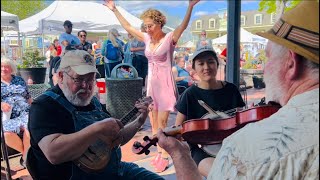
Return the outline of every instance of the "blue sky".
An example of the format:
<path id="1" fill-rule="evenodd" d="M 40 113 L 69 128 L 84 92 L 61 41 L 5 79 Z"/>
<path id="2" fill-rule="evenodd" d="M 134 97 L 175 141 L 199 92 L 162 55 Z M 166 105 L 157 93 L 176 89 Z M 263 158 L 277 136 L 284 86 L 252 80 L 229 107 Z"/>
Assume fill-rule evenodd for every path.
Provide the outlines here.
<path id="1" fill-rule="evenodd" d="M 159 10 L 171 16 L 174 16 L 182 19 L 185 13 L 188 3 L 189 2 L 185 0 L 173 1 L 149 1 L 143 0 L 145 1 L 117 1 L 117 5 L 118 4 L 123 7 L 130 12 L 135 15 L 140 14 L 145 10 L 151 7 Z M 211 0 L 207 1 L 201 1 L 194 7 L 192 18 L 194 18 L 201 15 L 212 14 L 217 13 L 217 10 L 227 8 L 227 1 L 218 1 Z M 243 0 L 242 3 L 242 11 L 253 10 L 258 8 L 259 1 L 247 0 Z"/>

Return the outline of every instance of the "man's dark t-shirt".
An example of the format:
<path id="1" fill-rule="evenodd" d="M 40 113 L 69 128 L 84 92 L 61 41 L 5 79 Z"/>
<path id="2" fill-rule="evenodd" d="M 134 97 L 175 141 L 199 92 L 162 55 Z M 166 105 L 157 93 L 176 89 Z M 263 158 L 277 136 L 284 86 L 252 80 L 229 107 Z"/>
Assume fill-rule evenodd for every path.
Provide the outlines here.
<path id="1" fill-rule="evenodd" d="M 44 137 L 48 135 L 53 134 L 59 133 L 66 134 L 74 133 L 75 130 L 72 115 L 64 108 L 57 102 L 50 97 L 46 95 L 42 95 L 33 101 L 30 110 L 28 128 L 29 128 L 31 140 L 31 149 L 37 160 L 35 166 L 37 170 L 37 174 L 40 175 L 40 179 L 61 180 L 67 180 L 70 178 L 72 170 L 71 168 L 72 162 L 68 162 L 58 165 L 53 165 L 48 161 L 38 145 L 39 141 Z M 90 111 L 94 109 L 94 105 L 92 103 L 87 106 L 81 107 L 74 107 L 79 111 Z M 51 89 L 47 90 L 53 92 L 65 98 L 61 89 L 57 85 Z M 109 114 L 104 108 L 102 109 Z"/>

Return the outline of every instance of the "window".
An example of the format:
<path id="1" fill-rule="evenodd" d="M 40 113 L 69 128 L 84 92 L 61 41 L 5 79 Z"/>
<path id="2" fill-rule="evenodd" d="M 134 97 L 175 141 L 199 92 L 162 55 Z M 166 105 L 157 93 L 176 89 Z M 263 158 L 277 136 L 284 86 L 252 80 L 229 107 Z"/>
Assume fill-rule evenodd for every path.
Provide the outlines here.
<path id="1" fill-rule="evenodd" d="M 254 24 L 258 24 L 256 25 L 262 24 L 262 14 L 257 14 L 255 15 L 254 16 Z"/>
<path id="2" fill-rule="evenodd" d="M 215 19 L 209 19 L 209 28 L 215 28 Z"/>
<path id="3" fill-rule="evenodd" d="M 197 20 L 196 23 L 196 29 L 202 29 L 202 21 L 201 20 Z"/>
<path id="4" fill-rule="evenodd" d="M 276 21 L 276 15 L 277 14 L 273 13 L 271 15 L 271 24 L 274 24 Z"/>
<path id="5" fill-rule="evenodd" d="M 241 26 L 245 26 L 246 22 L 246 16 L 242 15 L 241 16 Z"/>

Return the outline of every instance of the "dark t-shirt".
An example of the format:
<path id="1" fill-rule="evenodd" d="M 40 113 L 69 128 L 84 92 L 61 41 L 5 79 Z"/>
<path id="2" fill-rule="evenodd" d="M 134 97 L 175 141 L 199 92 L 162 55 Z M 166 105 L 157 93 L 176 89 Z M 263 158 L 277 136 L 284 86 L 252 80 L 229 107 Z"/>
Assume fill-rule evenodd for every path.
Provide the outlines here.
<path id="1" fill-rule="evenodd" d="M 37 160 L 34 165 L 37 170 L 37 174 L 41 175 L 41 179 L 64 180 L 70 179 L 71 174 L 72 170 L 71 168 L 72 162 L 68 162 L 61 164 L 57 165 L 53 165 L 48 161 L 38 145 L 39 141 L 44 137 L 48 135 L 57 133 L 68 134 L 75 132 L 72 116 L 68 111 L 57 102 L 50 97 L 46 95 L 42 95 L 33 101 L 30 110 L 28 128 L 29 128 L 31 140 L 31 149 Z M 90 111 L 94 109 L 94 105 L 92 103 L 87 106 L 81 107 L 74 107 L 79 111 Z M 65 98 L 61 89 L 57 85 L 51 89 L 47 90 L 58 94 Z M 102 109 L 109 114 L 104 108 Z"/>
<path id="2" fill-rule="evenodd" d="M 193 119 L 201 118 L 204 114 L 208 113 L 198 102 L 198 100 L 203 100 L 207 104 L 214 110 L 219 111 L 226 111 L 237 107 L 241 107 L 245 106 L 245 104 L 240 93 L 235 85 L 227 82 L 223 88 L 214 90 L 208 90 L 202 89 L 194 85 L 190 87 L 183 93 L 175 106 L 178 111 L 186 116 L 186 120 Z"/>

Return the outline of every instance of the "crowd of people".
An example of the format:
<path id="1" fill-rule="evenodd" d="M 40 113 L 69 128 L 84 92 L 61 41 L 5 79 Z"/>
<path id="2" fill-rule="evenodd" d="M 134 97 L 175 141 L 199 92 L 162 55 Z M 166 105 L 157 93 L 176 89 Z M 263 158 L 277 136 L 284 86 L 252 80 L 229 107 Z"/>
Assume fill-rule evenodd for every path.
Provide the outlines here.
<path id="1" fill-rule="evenodd" d="M 236 85 L 218 77 L 220 67 L 226 56 L 226 49 L 220 53 L 214 50 L 211 41 L 206 35 L 206 31 L 202 31 L 196 48 L 192 55 L 174 54 L 175 47 L 180 37 L 188 25 L 193 9 L 200 0 L 190 0 L 183 21 L 172 32 L 166 33 L 162 31 L 167 19 L 163 13 L 156 9 L 148 9 L 141 14 L 142 23 L 140 29 L 135 29 L 122 15 L 113 0 L 105 0 L 106 11 L 112 11 L 128 34 L 128 40 L 126 44 L 119 38 L 120 34 L 116 29 L 110 29 L 106 41 L 99 41 L 94 45 L 88 42 L 86 29 L 79 31 L 76 36 L 72 34 L 73 23 L 67 19 L 63 25 L 66 31 L 50 45 L 46 54 L 51 87 L 36 99 L 32 99 L 25 81 L 16 74 L 16 67 L 12 60 L 1 56 L 1 110 L 3 114 L 10 114 L 8 119 L 3 119 L 4 137 L 8 146 L 22 153 L 20 164 L 26 166 L 26 162 L 31 175 L 36 179 L 69 179 L 73 180 L 88 179 L 165 179 L 156 173 L 165 171 L 169 166 L 169 157 L 173 162 L 177 178 L 182 180 L 213 179 L 319 179 L 319 3 L 315 1 L 304 1 L 291 10 L 283 14 L 270 31 L 257 34 L 269 40 L 265 51 L 268 59 L 264 72 L 266 101 L 279 104 L 281 108 L 271 116 L 260 121 L 246 125 L 213 147 L 218 150 L 213 154 L 206 151 L 202 143 L 195 143 L 194 139 L 182 139 L 165 133 L 170 112 L 177 112 L 175 126 L 182 126 L 191 120 L 212 117 L 224 117 L 220 113 L 245 107 L 246 105 Z M 111 70 L 120 63 L 127 63 L 136 68 L 139 76 L 143 78 L 143 84 L 146 88 L 146 95 L 152 98 L 152 102 L 143 101 L 135 104 L 139 114 L 134 120 L 129 123 L 113 118 L 96 97 L 96 79 L 101 76 L 95 65 L 104 63 L 106 76 L 110 78 Z M 149 117 L 151 123 L 152 135 L 158 139 L 157 153 L 152 160 L 153 172 L 135 164 L 122 161 L 121 146 L 129 142 Z M 88 171 L 87 160 L 99 161 L 106 158 L 106 167 L 94 172 Z M 216 131 L 210 128 L 205 131 Z"/>

